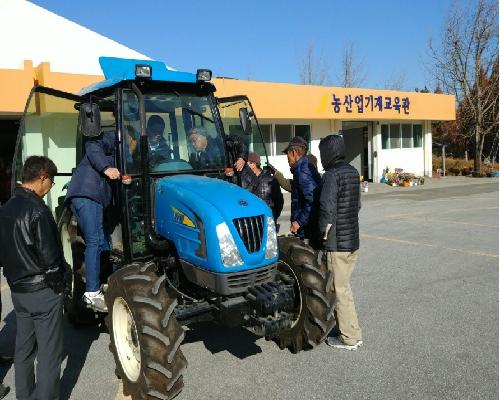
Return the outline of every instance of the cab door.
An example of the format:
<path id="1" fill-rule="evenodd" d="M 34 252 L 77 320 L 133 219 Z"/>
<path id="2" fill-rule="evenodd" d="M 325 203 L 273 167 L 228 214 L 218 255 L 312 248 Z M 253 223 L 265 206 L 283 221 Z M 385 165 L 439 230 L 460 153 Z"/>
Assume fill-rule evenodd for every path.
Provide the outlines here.
<path id="1" fill-rule="evenodd" d="M 58 169 L 58 173 L 54 180 L 54 186 L 44 199 L 56 218 L 56 211 L 60 198 L 64 198 L 63 188 L 70 180 L 72 171 L 77 165 L 77 134 L 78 112 L 74 106 L 83 100 L 80 96 L 40 86 L 33 88 L 28 99 L 19 129 L 13 163 L 11 191 L 21 183 L 22 166 L 29 156 L 40 155 L 48 157 L 54 162 Z"/>
<path id="2" fill-rule="evenodd" d="M 244 95 L 230 97 L 216 98 L 218 109 L 223 125 L 225 135 L 236 135 L 247 147 L 251 151 L 257 152 L 261 158 L 261 164 L 265 166 L 268 161 L 268 157 L 265 144 L 261 130 L 249 99 Z M 241 110 L 246 110 L 245 113 L 249 116 L 251 128 L 251 133 L 244 133 L 240 120 Z"/>

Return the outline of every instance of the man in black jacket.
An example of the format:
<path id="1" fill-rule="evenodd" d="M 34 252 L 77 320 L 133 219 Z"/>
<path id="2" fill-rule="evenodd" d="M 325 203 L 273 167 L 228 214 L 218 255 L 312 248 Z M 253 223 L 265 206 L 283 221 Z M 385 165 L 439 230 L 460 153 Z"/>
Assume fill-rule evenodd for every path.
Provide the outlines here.
<path id="1" fill-rule="evenodd" d="M 15 356 L 14 360 L 16 395 L 18 399 L 59 399 L 60 368 L 62 360 L 63 340 L 62 322 L 64 279 L 64 262 L 58 239 L 57 227 L 51 212 L 42 199 L 52 188 L 57 169 L 52 160 L 42 156 L 32 156 L 27 159 L 23 167 L 21 187 L 16 189 L 13 196 L 0 210 L 0 241 L 2 248 L 0 255 L 0 263 L 3 267 L 5 276 L 10 287 L 17 325 Z M 34 366 L 35 356 L 37 360 L 36 385 L 35 380 Z"/>
<path id="2" fill-rule="evenodd" d="M 350 283 L 351 276 L 356 264 L 359 245 L 359 233 L 358 214 L 360 206 L 359 174 L 356 169 L 344 160 L 345 148 L 343 138 L 338 135 L 329 135 L 320 141 L 319 147 L 321 159 L 324 170 L 322 190 L 320 200 L 319 231 L 323 237 L 323 247 L 326 252 L 328 270 L 333 273 L 332 289 L 335 293 L 335 306 L 338 336 L 331 335 L 327 339 L 326 343 L 331 346 L 344 349 L 355 350 L 362 345 L 361 330 L 359 326 Z"/>
<path id="3" fill-rule="evenodd" d="M 256 152 L 250 152 L 248 156 L 248 160 L 241 173 L 242 187 L 248 190 L 266 202 L 272 210 L 274 220 L 277 222 L 283 208 L 284 200 L 278 181 L 267 171 L 263 171 L 260 167 L 261 164 L 260 157 Z"/>

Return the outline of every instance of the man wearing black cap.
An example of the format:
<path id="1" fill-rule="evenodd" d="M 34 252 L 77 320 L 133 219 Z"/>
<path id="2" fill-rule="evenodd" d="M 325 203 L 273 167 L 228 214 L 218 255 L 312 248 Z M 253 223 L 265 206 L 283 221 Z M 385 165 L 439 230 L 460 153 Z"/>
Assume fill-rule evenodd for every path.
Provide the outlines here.
<path id="1" fill-rule="evenodd" d="M 316 238 L 316 229 L 317 207 L 321 189 L 321 178 L 317 170 L 309 161 L 306 155 L 308 147 L 307 143 L 301 136 L 294 136 L 283 152 L 287 155 L 288 161 L 293 178 L 291 189 L 291 219 L 290 232 L 296 235 L 302 239 L 306 239 L 314 242 Z"/>

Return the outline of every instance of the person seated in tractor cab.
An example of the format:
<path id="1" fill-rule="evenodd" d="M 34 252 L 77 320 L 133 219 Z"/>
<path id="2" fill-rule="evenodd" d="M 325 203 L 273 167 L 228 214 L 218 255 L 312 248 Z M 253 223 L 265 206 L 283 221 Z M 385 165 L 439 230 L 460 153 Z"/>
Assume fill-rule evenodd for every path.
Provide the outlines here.
<path id="1" fill-rule="evenodd" d="M 220 166 L 224 164 L 225 154 L 225 150 L 222 146 L 222 143 L 218 140 L 209 136 L 205 128 L 201 127 L 192 127 L 188 134 L 188 138 L 194 149 L 194 152 L 190 154 L 189 159 L 190 164 L 196 169 L 201 169 L 212 166 Z M 237 171 L 242 171 L 246 161 L 248 151 L 245 145 L 239 141 L 236 137 L 229 135 L 226 139 L 225 145 L 233 154 L 235 162 L 234 165 Z"/>
<path id="2" fill-rule="evenodd" d="M 284 202 L 283 194 L 281 192 L 279 183 L 270 172 L 261 169 L 261 163 L 259 154 L 255 152 L 250 152 L 248 156 L 248 160 L 241 174 L 242 187 L 248 190 L 266 202 L 272 211 L 275 222 L 277 221 L 283 208 Z"/>
<path id="3" fill-rule="evenodd" d="M 165 163 L 171 160 L 172 151 L 168 145 L 164 137 L 165 121 L 158 115 L 151 115 L 147 121 L 146 132 L 148 137 L 150 166 L 153 168 L 158 164 Z"/>

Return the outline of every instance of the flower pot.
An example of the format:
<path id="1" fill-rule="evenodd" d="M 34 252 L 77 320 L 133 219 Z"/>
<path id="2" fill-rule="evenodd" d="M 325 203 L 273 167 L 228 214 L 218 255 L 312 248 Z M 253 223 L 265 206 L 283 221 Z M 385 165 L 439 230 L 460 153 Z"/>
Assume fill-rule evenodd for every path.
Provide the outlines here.
<path id="1" fill-rule="evenodd" d="M 395 187 L 398 185 L 396 183 L 392 183 L 392 186 Z"/>
<path id="2" fill-rule="evenodd" d="M 405 187 L 409 187 L 410 185 L 408 181 L 403 181 L 403 182 L 402 186 Z"/>

